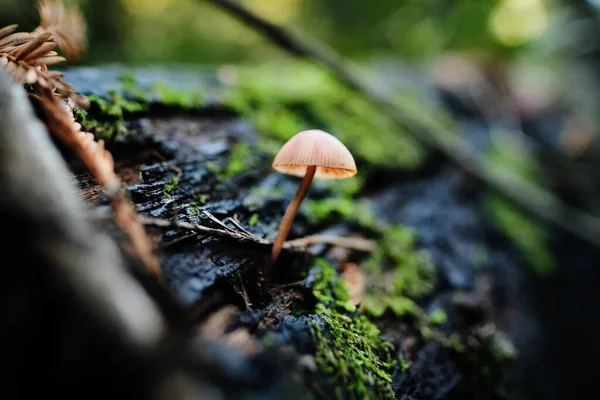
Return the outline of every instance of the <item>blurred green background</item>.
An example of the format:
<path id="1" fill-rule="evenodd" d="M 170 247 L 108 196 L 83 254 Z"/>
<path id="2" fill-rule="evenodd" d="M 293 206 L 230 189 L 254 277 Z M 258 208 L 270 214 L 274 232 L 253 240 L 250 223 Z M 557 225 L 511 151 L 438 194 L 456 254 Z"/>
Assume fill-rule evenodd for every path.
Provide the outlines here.
<path id="1" fill-rule="evenodd" d="M 566 52 L 580 54 L 594 51 L 597 43 L 597 12 L 600 0 L 375 0 L 243 0 L 246 5 L 272 22 L 296 26 L 324 41 L 346 56 L 356 59 L 397 56 L 409 61 L 427 61 L 444 51 L 453 50 L 466 51 L 484 59 L 505 60 L 524 54 L 564 57 Z M 166 62 L 216 64 L 272 59 L 285 56 L 259 36 L 213 6 L 198 0 L 71 0 L 82 7 L 89 25 L 89 49 L 80 63 L 121 62 L 131 64 Z M 38 21 L 34 0 L 0 0 L 0 26 L 17 22 L 25 31 L 34 28 Z"/>

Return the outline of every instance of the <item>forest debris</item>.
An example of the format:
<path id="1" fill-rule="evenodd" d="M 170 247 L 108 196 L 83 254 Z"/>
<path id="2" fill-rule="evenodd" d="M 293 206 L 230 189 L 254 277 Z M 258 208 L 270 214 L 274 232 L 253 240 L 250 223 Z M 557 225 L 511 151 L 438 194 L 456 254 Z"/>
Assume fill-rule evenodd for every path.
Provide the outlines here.
<path id="1" fill-rule="evenodd" d="M 346 248 L 366 252 L 370 252 L 375 249 L 375 245 L 374 241 L 367 239 L 355 237 L 345 237 L 330 235 L 322 235 L 317 234 L 291 240 L 285 242 L 284 247 L 289 249 L 300 248 L 304 248 L 314 244 L 328 244 L 337 247 Z"/>
<path id="2" fill-rule="evenodd" d="M 229 227 L 222 229 L 208 227 L 203 225 L 176 220 L 170 220 L 141 216 L 140 220 L 143 224 L 166 228 L 177 228 L 190 230 L 199 234 L 211 236 L 226 237 L 243 242 L 250 242 L 262 245 L 272 245 L 272 242 L 247 233 L 243 231 L 234 230 Z M 374 243 L 370 240 L 359 238 L 342 237 L 330 235 L 312 235 L 287 241 L 283 245 L 283 249 L 296 250 L 303 249 L 313 244 L 329 244 L 335 246 L 347 248 L 359 251 L 370 252 L 375 248 Z M 223 222 L 219 221 L 219 226 L 224 226 Z"/>
<path id="3" fill-rule="evenodd" d="M 72 86 L 62 81 L 62 73 L 47 70 L 49 65 L 66 61 L 53 50 L 58 45 L 66 56 L 78 57 L 84 49 L 85 35 L 85 23 L 79 9 L 74 7 L 67 11 L 60 0 L 43 0 L 37 5 L 41 18 L 40 26 L 31 33 L 14 32 L 18 26 L 12 25 L 0 30 L 0 64 L 18 82 L 31 85 L 33 93 L 29 98 L 40 106 L 45 116 L 45 122 L 49 132 L 78 155 L 95 179 L 99 182 L 110 197 L 118 226 L 128 235 L 128 246 L 131 253 L 141 260 L 149 271 L 157 277 L 161 276 L 160 266 L 142 224 L 138 221 L 134 206 L 121 194 L 121 183 L 115 172 L 113 156 L 104 148 L 104 141 L 95 142 L 93 134 L 82 131 L 81 125 L 76 122 L 69 106 L 62 100 L 69 98 L 82 108 L 89 104 L 86 99 L 78 94 Z"/>
<path id="4" fill-rule="evenodd" d="M 160 265 L 153 251 L 151 243 L 144 230 L 143 226 L 138 220 L 134 206 L 126 199 L 121 191 L 121 182 L 114 170 L 114 161 L 112 156 L 104 147 L 103 141 L 95 142 L 92 133 L 81 132 L 81 125 L 76 123 L 70 110 L 64 102 L 58 97 L 46 92 L 46 96 L 37 96 L 33 97 L 41 107 L 46 116 L 46 123 L 49 131 L 63 143 L 74 151 L 86 166 L 90 172 L 100 183 L 104 188 L 111 200 L 111 204 L 114 210 L 116 223 L 128 236 L 129 249 L 137 258 L 141 260 L 151 273 L 159 279 L 161 276 Z"/>
<path id="5" fill-rule="evenodd" d="M 32 237 L 19 238 L 24 246 L 31 241 L 37 248 L 22 247 L 29 249 L 33 257 L 43 257 L 45 270 L 43 277 L 55 276 L 63 289 L 67 291 L 70 301 L 83 311 L 92 313 L 99 327 L 104 327 L 126 342 L 126 346 L 141 349 L 152 348 L 158 344 L 165 330 L 164 320 L 158 309 L 142 288 L 126 270 L 123 259 L 115 243 L 107 237 L 96 232 L 86 220 L 84 206 L 78 202 L 72 190 L 67 166 L 49 139 L 42 124 L 36 118 L 23 88 L 13 83 L 5 72 L 0 71 L 0 179 L 4 191 L 0 205 L 3 209 L 1 214 L 8 215 L 24 224 L 30 220 L 33 225 L 27 229 Z M 27 264 L 28 256 L 24 256 L 23 268 L 34 268 L 37 264 Z"/>

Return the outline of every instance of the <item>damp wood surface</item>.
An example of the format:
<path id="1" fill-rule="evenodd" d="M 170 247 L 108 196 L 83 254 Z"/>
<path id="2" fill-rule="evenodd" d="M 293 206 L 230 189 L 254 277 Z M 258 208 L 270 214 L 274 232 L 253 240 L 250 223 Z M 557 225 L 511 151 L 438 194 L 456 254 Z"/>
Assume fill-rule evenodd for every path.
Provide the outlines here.
<path id="1" fill-rule="evenodd" d="M 220 398 L 425 399 L 508 398 L 507 379 L 517 355 L 515 342 L 527 343 L 539 327 L 530 325 L 524 335 L 519 324 L 533 312 L 516 298 L 527 281 L 522 250 L 494 228 L 477 192 L 478 184 L 440 155 L 426 151 L 402 137 L 393 143 L 414 156 L 379 163 L 365 153 L 355 152 L 359 168 L 358 183 L 314 183 L 291 229 L 289 240 L 319 234 L 369 239 L 376 247 L 368 252 L 322 244 L 282 252 L 271 279 L 264 281 L 255 273 L 270 255 L 267 246 L 210 236 L 177 227 L 147 226 L 168 287 L 180 307 L 191 311 L 229 309 L 227 318 L 214 311 L 217 326 L 214 348 L 201 350 L 200 358 L 214 369 L 215 378 L 204 383 Z M 92 107 L 81 122 L 101 135 L 111 131 L 111 137 L 102 137 L 114 157 L 117 172 L 139 214 L 150 219 L 175 220 L 221 229 L 205 212 L 235 229 L 243 229 L 262 239 L 273 240 L 281 218 L 298 185 L 298 179 L 277 173 L 270 167 L 277 146 L 284 142 L 271 121 L 257 121 L 241 102 L 253 99 L 223 96 L 222 76 L 213 70 L 128 69 L 117 66 L 68 69 L 64 78 L 92 100 Z M 74 176 L 73 188 L 89 207 L 90 217 L 101 228 L 118 239 L 120 234 L 110 223 L 107 197 L 74 157 L 62 149 Z M 299 103 L 290 108 L 307 121 L 320 121 Z M 223 333 L 244 331 L 240 337 Z M 372 142 L 383 139 L 373 133 Z M 269 114 L 274 120 L 282 116 Z"/>

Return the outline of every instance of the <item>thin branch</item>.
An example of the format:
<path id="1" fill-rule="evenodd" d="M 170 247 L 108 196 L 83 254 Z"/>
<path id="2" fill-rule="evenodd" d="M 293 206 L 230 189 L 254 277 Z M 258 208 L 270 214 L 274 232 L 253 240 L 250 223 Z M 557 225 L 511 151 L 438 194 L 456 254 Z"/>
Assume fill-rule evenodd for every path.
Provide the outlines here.
<path id="1" fill-rule="evenodd" d="M 398 124 L 405 127 L 424 144 L 440 152 L 475 177 L 497 190 L 532 214 L 582 238 L 600 248 L 600 219 L 587 212 L 567 205 L 550 192 L 532 185 L 516 174 L 476 153 L 476 150 L 465 144 L 455 132 L 433 121 L 424 118 L 395 104 L 388 96 L 377 90 L 363 76 L 358 73 L 330 48 L 306 35 L 281 27 L 263 19 L 234 0 L 203 0 L 220 7 L 259 32 L 282 48 L 295 55 L 309 59 L 327 69 L 339 80 L 374 104 Z"/>
<path id="2" fill-rule="evenodd" d="M 215 217 L 209 212 L 205 210 L 202 210 L 202 213 L 218 225 L 222 227 L 226 230 L 232 232 L 236 232 L 235 230 L 231 228 L 221 221 Z"/>
<path id="3" fill-rule="evenodd" d="M 298 247 L 303 248 L 316 244 L 329 244 L 338 247 L 349 248 L 360 251 L 367 252 L 372 252 L 375 248 L 375 243 L 371 240 L 360 238 L 342 237 L 330 235 L 313 235 L 287 241 L 285 242 L 284 247 L 289 249 L 298 248 Z"/>
<path id="4" fill-rule="evenodd" d="M 178 220 L 168 220 L 141 216 L 139 219 L 142 224 L 165 228 L 176 228 L 189 230 L 196 233 L 193 235 L 186 235 L 184 238 L 186 239 L 197 234 L 229 238 L 240 242 L 251 243 L 266 246 L 272 246 L 271 241 L 241 232 L 230 230 L 213 228 L 198 224 L 186 222 Z M 366 239 L 341 237 L 329 235 L 313 235 L 288 241 L 284 243 L 283 248 L 291 250 L 297 250 L 302 249 L 314 244 L 326 244 L 338 247 L 342 247 L 358 251 L 369 252 L 373 250 L 375 246 L 374 242 Z M 182 239 L 181 238 L 169 243 L 171 244 Z"/>
<path id="5" fill-rule="evenodd" d="M 244 228 L 236 219 L 237 218 L 227 217 L 224 221 L 224 222 L 228 221 L 232 223 L 236 228 L 249 236 L 256 237 L 256 236 Z"/>
<path id="6" fill-rule="evenodd" d="M 166 220 L 157 218 L 153 218 L 141 216 L 140 220 L 143 224 L 166 228 L 180 228 L 189 230 L 209 236 L 225 237 L 242 242 L 249 242 L 264 245 L 270 245 L 270 242 L 264 239 L 256 238 L 251 237 L 237 231 L 213 228 L 193 223 L 184 222 L 179 220 Z"/>

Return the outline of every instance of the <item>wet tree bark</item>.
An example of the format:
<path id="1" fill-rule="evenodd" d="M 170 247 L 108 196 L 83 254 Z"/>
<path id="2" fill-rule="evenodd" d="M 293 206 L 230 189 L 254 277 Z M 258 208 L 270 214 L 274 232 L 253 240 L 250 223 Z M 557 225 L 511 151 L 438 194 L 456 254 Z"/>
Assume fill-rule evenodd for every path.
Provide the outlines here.
<path id="1" fill-rule="evenodd" d="M 324 272 L 317 259 L 328 259 L 340 277 L 349 264 L 363 262 L 366 255 L 318 243 L 303 251 L 283 250 L 271 281 L 258 285 L 257 268 L 269 255 L 269 248 L 179 228 L 148 226 L 168 284 L 162 288 L 138 270 L 140 266 L 117 249 L 121 239 L 106 210 L 107 198 L 67 150 L 48 158 L 35 156 L 31 143 L 39 144 L 39 155 L 56 152 L 39 126 L 31 128 L 26 122 L 35 119 L 33 112 L 17 116 L 13 125 L 23 129 L 18 138 L 2 127 L 0 178 L 5 191 L 0 206 L 2 222 L 13 234 L 13 240 L 1 243 L 6 254 L 15 254 L 20 260 L 8 263 L 0 305 L 7 312 L 2 328 L 13 347 L 7 358 L 16 364 L 15 375 L 23 377 L 31 364 L 51 372 L 49 391 L 60 391 L 68 398 L 79 394 L 94 398 L 127 394 L 136 398 L 171 398 L 176 394 L 214 398 L 351 398 L 352 390 L 340 384 L 318 361 L 319 339 L 313 328 L 326 329 L 329 315 L 316 312 L 315 285 Z M 537 373 L 514 374 L 513 342 L 526 350 L 543 330 L 533 317 L 539 294 L 513 246 L 491 228 L 478 203 L 477 186 L 443 158 L 437 157 L 409 175 L 402 171 L 384 171 L 358 198 L 370 201 L 378 219 L 415 228 L 419 247 L 430 254 L 439 278 L 433 291 L 418 303 L 427 316 L 437 309 L 445 310 L 446 317 L 433 331 L 414 318 L 387 313 L 373 320 L 392 349 L 393 366 L 389 373 L 394 398 L 405 399 L 504 398 L 508 376 L 532 384 L 525 392 L 539 393 L 545 382 Z M 297 180 L 272 172 L 269 158 L 259 150 L 262 138 L 253 125 L 215 103 L 187 111 L 155 101 L 150 109 L 125 119 L 126 139 L 117 139 L 108 146 L 117 161 L 117 170 L 141 216 L 168 221 L 175 219 L 222 229 L 206 212 L 223 222 L 233 217 L 241 229 L 262 239 L 272 240 L 287 205 L 297 187 Z M 109 67 L 69 70 L 66 79 L 85 94 L 110 97 L 108 88 L 121 86 L 122 69 Z M 291 238 L 320 233 L 369 236 L 373 234 L 339 218 L 327 224 L 314 224 L 302 207 L 290 233 Z M 206 87 L 212 73 L 141 69 L 135 73 L 139 82 L 168 81 L 175 87 Z M 239 143 L 251 146 L 243 167 L 232 174 L 226 173 Z M 537 365 L 541 351 L 525 351 L 518 365 Z M 584 265 L 593 265 L 594 252 L 565 233 L 576 249 L 586 248 Z M 131 306 L 134 298 L 137 310 L 118 309 L 102 313 L 106 302 Z M 10 114 L 14 102 L 26 100 L 1 97 L 0 112 Z M 312 188 L 314 198 L 327 198 L 328 189 Z M 71 215 L 75 195 L 84 211 Z M 573 389 L 568 380 L 554 392 Z M 24 180 L 5 171 L 19 171 L 29 179 Z M 57 171 L 46 176 L 33 170 Z M 105 273 L 94 279 L 93 271 Z M 48 213 L 35 212 L 45 206 Z M 78 384 L 64 385 L 64 379 Z"/>

